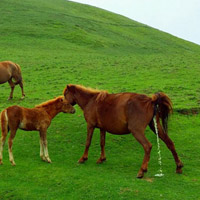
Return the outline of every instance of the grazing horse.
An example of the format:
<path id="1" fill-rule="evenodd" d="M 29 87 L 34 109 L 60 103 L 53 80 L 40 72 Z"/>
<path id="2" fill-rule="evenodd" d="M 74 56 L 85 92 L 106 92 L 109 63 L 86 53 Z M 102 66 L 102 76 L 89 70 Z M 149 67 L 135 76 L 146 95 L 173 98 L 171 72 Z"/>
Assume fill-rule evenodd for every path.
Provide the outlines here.
<path id="1" fill-rule="evenodd" d="M 12 148 L 13 140 L 16 134 L 18 128 L 23 130 L 30 131 L 34 130 L 39 131 L 40 135 L 40 155 L 41 159 L 50 163 L 51 163 L 48 153 L 46 134 L 47 134 L 47 130 L 51 123 L 51 121 L 57 114 L 61 112 L 68 113 L 75 113 L 73 106 L 66 101 L 63 96 L 61 96 L 38 105 L 31 109 L 18 106 L 13 106 L 9 107 L 2 111 L 0 116 L 1 118 L 1 131 L 2 133 L 0 151 L 0 164 L 2 164 L 3 152 L 3 147 L 5 143 L 6 137 L 9 130 L 11 131 L 10 136 L 8 142 L 9 154 L 9 158 L 12 165 L 16 165 L 15 164 L 12 152 Z"/>
<path id="2" fill-rule="evenodd" d="M 157 93 L 150 97 L 142 94 L 130 93 L 109 94 L 105 91 L 100 91 L 86 88 L 82 86 L 78 85 L 69 84 L 64 90 L 65 99 L 72 105 L 78 104 L 84 112 L 84 116 L 87 123 L 87 137 L 85 150 L 83 156 L 80 158 L 79 163 L 85 162 L 88 158 L 88 153 L 94 129 L 99 127 L 100 131 L 100 137 L 101 155 L 97 162 L 97 163 L 101 163 L 106 160 L 105 151 L 105 136 L 107 132 L 118 135 L 122 135 L 131 133 L 143 147 L 145 153 L 142 165 L 137 175 L 138 178 L 142 178 L 147 170 L 152 145 L 146 138 L 144 133 L 147 126 L 149 125 L 152 131 L 156 134 L 153 119 L 154 115 L 156 118 L 159 137 L 163 140 L 173 155 L 176 165 L 176 172 L 181 174 L 183 165 L 178 156 L 173 143 L 167 134 L 167 123 L 168 115 L 172 110 L 172 103 L 168 96 L 163 93 Z M 162 126 L 161 127 L 160 118 L 162 122 Z"/>
<path id="3" fill-rule="evenodd" d="M 8 81 L 9 84 L 11 88 L 11 92 L 9 97 L 8 100 L 12 99 L 13 98 L 13 94 L 15 86 L 15 85 L 19 84 L 21 88 L 22 94 L 22 100 L 25 96 L 25 94 L 23 88 L 23 83 L 22 79 L 21 70 L 20 66 L 10 61 L 3 61 L 5 62 L 0 62 L 0 84 L 2 84 Z M 12 82 L 14 81 L 11 79 L 13 79 L 17 82 Z"/>

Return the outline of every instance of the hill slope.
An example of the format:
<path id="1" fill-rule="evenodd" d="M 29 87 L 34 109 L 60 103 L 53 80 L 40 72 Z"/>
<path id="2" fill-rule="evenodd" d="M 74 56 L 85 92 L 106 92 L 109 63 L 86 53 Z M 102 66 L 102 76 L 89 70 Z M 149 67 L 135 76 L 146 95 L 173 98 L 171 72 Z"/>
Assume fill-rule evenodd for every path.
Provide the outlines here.
<path id="1" fill-rule="evenodd" d="M 14 0 L 8 1 L 4 0 L 0 2 L 1 12 L 0 25 L 1 33 L 0 42 L 1 60 L 12 60 L 20 64 L 24 69 L 24 78 L 28 85 L 28 80 L 33 79 L 41 73 L 40 78 L 44 75 L 42 71 L 38 73 L 38 70 L 46 68 L 52 72 L 56 71 L 56 75 L 52 78 L 46 80 L 59 84 L 73 82 L 90 86 L 109 90 L 113 92 L 128 91 L 134 91 L 142 93 L 153 93 L 161 90 L 169 94 L 173 101 L 176 108 L 193 107 L 197 107 L 200 98 L 198 87 L 199 83 L 198 79 L 191 78 L 199 75 L 200 46 L 187 42 L 172 36 L 126 18 L 106 11 L 83 5 L 62 0 L 58 1 L 48 1 L 27 0 L 23 2 L 19 2 Z M 117 82 L 114 76 L 118 77 Z"/>
<path id="2" fill-rule="evenodd" d="M 162 91 L 168 94 L 173 102 L 175 110 L 185 110 L 189 112 L 198 112 L 200 93 L 200 46 L 191 43 L 118 15 L 100 9 L 63 0 L 25 0 L 21 1 L 13 0 L 0 0 L 0 54 L 1 60 L 10 60 L 21 65 L 24 79 L 26 97 L 23 101 L 19 100 L 21 95 L 19 87 L 16 87 L 13 101 L 6 101 L 10 91 L 8 84 L 0 85 L 0 110 L 10 105 L 17 104 L 27 107 L 31 107 L 61 94 L 67 83 L 79 84 L 112 92 L 134 92 L 150 94 L 158 91 Z M 7 143 L 4 152 L 4 165 L 0 167 L 0 199 L 96 199 L 178 199 L 198 199 L 200 182 L 199 175 L 200 156 L 199 127 L 200 115 L 183 116 L 175 112 L 169 123 L 169 134 L 175 143 L 179 155 L 185 165 L 182 175 L 174 175 L 175 165 L 171 154 L 161 141 L 162 166 L 165 175 L 162 179 L 153 177 L 158 171 L 156 137 L 149 129 L 145 130 L 147 137 L 153 145 L 148 172 L 143 180 L 134 179 L 143 159 L 143 150 L 140 144 L 133 139 L 132 135 L 126 136 L 117 136 L 106 134 L 106 146 L 107 162 L 101 165 L 95 164 L 100 152 L 99 143 L 99 130 L 95 132 L 90 150 L 89 159 L 84 165 L 78 165 L 77 161 L 83 152 L 86 138 L 86 124 L 81 110 L 75 105 L 77 111 L 75 115 L 61 114 L 54 119 L 51 126 L 48 130 L 49 153 L 53 162 L 51 165 L 41 162 L 39 155 L 38 132 L 28 133 L 21 130 L 17 132 L 13 147 L 13 152 L 17 166 L 13 169 L 8 160 Z"/>

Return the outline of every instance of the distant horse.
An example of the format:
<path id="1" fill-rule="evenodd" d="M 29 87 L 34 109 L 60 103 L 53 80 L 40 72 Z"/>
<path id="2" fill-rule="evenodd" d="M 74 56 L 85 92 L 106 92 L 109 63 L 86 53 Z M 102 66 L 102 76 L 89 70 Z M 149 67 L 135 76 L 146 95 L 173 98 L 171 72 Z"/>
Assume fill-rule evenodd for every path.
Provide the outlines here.
<path id="1" fill-rule="evenodd" d="M 143 94 L 129 93 L 108 94 L 106 91 L 100 91 L 86 88 L 79 85 L 68 84 L 64 91 L 65 98 L 72 105 L 78 104 L 84 112 L 84 116 L 87 123 L 87 138 L 85 150 L 83 156 L 80 158 L 79 163 L 85 162 L 88 158 L 88 153 L 94 129 L 99 127 L 100 131 L 100 137 L 101 155 L 97 162 L 97 163 L 101 163 L 106 160 L 104 145 L 105 147 L 105 137 L 106 131 L 113 134 L 120 135 L 132 133 L 132 134 L 143 147 L 145 153 L 142 165 L 137 175 L 138 178 L 142 178 L 147 169 L 152 145 L 143 134 L 148 124 L 155 134 L 155 129 L 153 121 L 153 117 L 156 115 L 157 126 L 160 138 L 164 141 L 167 146 L 172 153 L 175 160 L 177 173 L 182 173 L 182 169 L 183 165 L 178 156 L 173 143 L 167 134 L 167 123 L 168 115 L 172 110 L 172 103 L 168 96 L 163 93 L 156 93 L 151 98 Z M 160 125 L 160 118 L 161 119 L 163 127 Z"/>
<path id="2" fill-rule="evenodd" d="M 40 134 L 40 157 L 45 161 L 51 163 L 48 152 L 46 135 L 48 127 L 50 126 L 52 120 L 57 114 L 61 112 L 68 113 L 75 113 L 75 109 L 61 96 L 43 103 L 31 109 L 18 106 L 13 106 L 9 107 L 2 111 L 0 116 L 1 118 L 1 131 L 2 133 L 0 151 L 0 164 L 2 164 L 3 152 L 3 147 L 5 143 L 6 137 L 10 129 L 11 132 L 8 142 L 9 154 L 9 158 L 12 165 L 16 165 L 15 164 L 12 152 L 12 148 L 13 140 L 16 134 L 18 128 L 23 130 L 30 131 L 37 130 Z"/>
<path id="3" fill-rule="evenodd" d="M 8 81 L 9 84 L 11 88 L 11 92 L 9 97 L 8 100 L 12 99 L 13 98 L 13 94 L 15 86 L 15 85 L 19 84 L 21 88 L 22 94 L 22 100 L 25 96 L 25 94 L 23 88 L 23 84 L 21 72 L 20 66 L 10 61 L 3 61 L 5 62 L 0 62 L 0 84 L 2 84 Z M 12 82 L 14 81 L 11 79 L 13 79 L 17 82 Z"/>

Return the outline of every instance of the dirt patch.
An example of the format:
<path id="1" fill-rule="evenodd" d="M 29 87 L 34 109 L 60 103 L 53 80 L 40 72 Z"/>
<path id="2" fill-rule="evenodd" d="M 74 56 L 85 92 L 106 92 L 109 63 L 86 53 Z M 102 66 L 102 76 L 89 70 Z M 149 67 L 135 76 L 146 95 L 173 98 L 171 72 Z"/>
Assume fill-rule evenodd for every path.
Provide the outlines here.
<path id="1" fill-rule="evenodd" d="M 148 182 L 152 183 L 154 180 L 153 178 L 144 178 L 142 179 Z"/>
<path id="2" fill-rule="evenodd" d="M 188 108 L 190 109 L 184 108 L 186 109 L 180 109 L 174 110 L 177 112 L 184 115 L 196 115 L 200 113 L 200 108 Z"/>

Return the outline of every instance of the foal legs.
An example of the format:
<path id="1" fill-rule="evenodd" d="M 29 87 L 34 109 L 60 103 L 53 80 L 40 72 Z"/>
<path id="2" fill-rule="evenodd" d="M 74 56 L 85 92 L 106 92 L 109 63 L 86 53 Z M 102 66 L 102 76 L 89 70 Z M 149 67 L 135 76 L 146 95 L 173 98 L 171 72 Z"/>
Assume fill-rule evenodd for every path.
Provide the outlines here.
<path id="1" fill-rule="evenodd" d="M 46 130 L 42 130 L 41 132 L 40 130 L 40 146 L 41 144 L 40 149 L 40 155 L 42 159 L 43 160 L 49 162 L 47 163 L 51 163 L 51 159 L 49 157 L 47 143 L 46 134 Z"/>
<path id="2" fill-rule="evenodd" d="M 12 81 L 12 77 L 9 81 L 8 79 L 8 82 L 11 88 L 11 92 L 9 97 L 8 100 L 12 99 L 13 98 L 13 94 L 15 86 L 14 82 Z"/>
<path id="3" fill-rule="evenodd" d="M 8 123 L 7 114 L 7 110 L 5 110 L 1 112 L 1 117 L 0 115 L 1 122 L 0 120 L 1 126 L 1 131 L 2 135 L 1 137 L 0 152 L 0 165 L 4 163 L 2 162 L 3 158 L 3 149 L 6 139 L 6 137 L 9 131 L 8 128 Z"/>
<path id="4" fill-rule="evenodd" d="M 167 134 L 168 133 L 165 133 L 159 121 L 157 121 L 158 134 L 159 136 L 167 146 L 168 148 L 171 152 L 174 158 L 176 165 L 176 173 L 182 173 L 182 170 L 183 164 L 180 160 L 176 151 L 175 148 L 173 141 L 171 140 Z M 153 122 L 151 122 L 149 126 L 155 134 L 155 130 Z"/>
<path id="5" fill-rule="evenodd" d="M 87 138 L 86 142 L 85 149 L 83 156 L 80 158 L 78 162 L 80 163 L 84 163 L 88 158 L 88 152 L 91 142 L 92 137 L 93 135 L 94 127 L 93 127 L 89 125 L 87 125 Z"/>
<path id="6" fill-rule="evenodd" d="M 44 154 L 43 141 L 43 139 L 41 133 L 40 134 L 40 156 L 43 161 L 46 161 Z"/>
<path id="7" fill-rule="evenodd" d="M 97 160 L 97 164 L 101 163 L 106 160 L 105 151 L 105 136 L 106 132 L 104 130 L 100 130 L 100 141 L 101 151 L 101 155 L 99 159 Z"/>
<path id="8" fill-rule="evenodd" d="M 13 140 L 16 134 L 16 130 L 14 129 L 13 131 L 11 128 L 10 138 L 9 136 L 8 144 L 9 158 L 10 161 L 13 166 L 15 166 L 16 165 L 14 159 L 12 151 Z"/>
<path id="9" fill-rule="evenodd" d="M 8 131 L 4 131 L 6 132 L 2 132 L 1 142 L 0 149 L 0 165 L 4 164 L 3 163 L 3 148 L 5 144 L 6 138 Z"/>
<path id="10" fill-rule="evenodd" d="M 144 134 L 144 131 L 131 130 L 131 131 L 133 135 L 136 139 L 143 147 L 145 153 L 142 165 L 137 175 L 137 178 L 141 178 L 143 177 L 145 172 L 147 172 L 148 164 L 148 163 L 150 159 L 150 153 L 152 148 L 152 144 L 148 141 Z"/>

